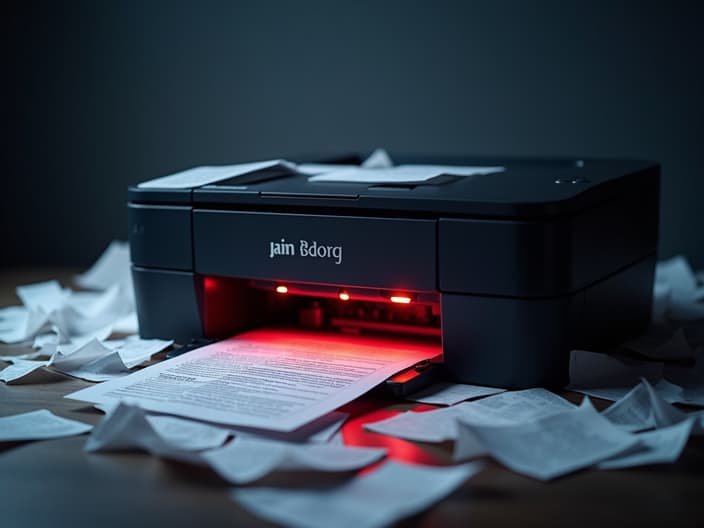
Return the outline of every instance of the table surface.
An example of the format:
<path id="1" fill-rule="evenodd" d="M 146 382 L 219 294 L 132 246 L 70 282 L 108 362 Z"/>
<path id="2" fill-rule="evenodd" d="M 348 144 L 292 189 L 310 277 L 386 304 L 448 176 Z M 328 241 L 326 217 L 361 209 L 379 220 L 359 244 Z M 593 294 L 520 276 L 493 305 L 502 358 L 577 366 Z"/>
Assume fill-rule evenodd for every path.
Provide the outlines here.
<path id="1" fill-rule="evenodd" d="M 143 453 L 89 454 L 82 451 L 86 436 L 53 440 L 0 444 L 0 526 L 96 526 L 103 527 L 168 526 L 270 526 L 266 522 L 254 517 L 227 498 L 231 487 L 208 469 L 160 459 Z M 627 524 L 700 525 L 704 516 L 704 439 L 692 438 L 676 464 L 611 471 L 586 470 L 546 483 L 520 476 L 485 458 L 485 469 L 442 502 L 423 513 L 401 522 L 399 526 L 499 526 L 522 523 L 564 527 L 568 525 L 596 527 Z M 364 431 L 360 425 L 415 406 L 409 403 L 366 397 L 346 407 L 354 416 L 343 429 L 346 444 L 386 446 L 394 459 L 430 464 L 451 464 L 451 444 L 419 444 Z M 67 377 L 51 384 L 8 386 L 0 382 L 0 412 L 1 416 L 45 408 L 65 417 L 96 424 L 103 415 L 86 404 L 61 397 L 91 383 Z M 0 271 L 0 306 L 19 304 L 13 292 L 16 285 L 55 278 L 70 286 L 71 270 L 37 269 Z M 303 473 L 289 473 L 256 484 L 296 486 L 329 477 Z M 21 347 L 0 344 L 0 354 L 19 352 Z M 564 396 L 576 402 L 580 396 L 564 392 Z"/>

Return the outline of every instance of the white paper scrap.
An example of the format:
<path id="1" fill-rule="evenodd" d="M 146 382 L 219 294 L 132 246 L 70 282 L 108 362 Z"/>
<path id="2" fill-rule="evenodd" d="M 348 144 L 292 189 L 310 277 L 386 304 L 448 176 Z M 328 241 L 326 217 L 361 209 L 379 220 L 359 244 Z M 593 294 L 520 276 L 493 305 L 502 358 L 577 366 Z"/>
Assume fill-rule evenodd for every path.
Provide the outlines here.
<path id="1" fill-rule="evenodd" d="M 695 421 L 691 418 L 680 423 L 653 431 L 642 433 L 636 436 L 643 448 L 634 450 L 634 452 L 617 455 L 598 464 L 599 469 L 618 469 L 653 464 L 671 463 L 676 461 L 679 457 L 686 444 Z"/>
<path id="2" fill-rule="evenodd" d="M 93 426 L 79 421 L 63 418 L 55 415 L 49 410 L 43 409 L 15 415 L 0 417 L 0 442 L 48 439 L 79 435 L 91 430 Z"/>
<path id="3" fill-rule="evenodd" d="M 481 469 L 480 465 L 472 464 L 450 467 L 434 467 L 404 464 L 390 461 L 371 473 L 350 480 L 339 486 L 323 489 L 309 489 L 245 488 L 232 491 L 233 500 L 256 515 L 273 522 L 301 528 L 329 528 L 332 522 L 338 528 L 377 528 L 390 525 L 401 519 L 425 510 L 450 494 Z"/>
<path id="4" fill-rule="evenodd" d="M 325 173 L 309 177 L 309 181 L 316 182 L 341 182 L 377 184 L 390 183 L 403 184 L 422 183 L 440 176 L 470 176 L 490 174 L 506 170 L 502 167 L 451 166 L 429 165 L 401 165 L 395 167 L 377 168 L 353 167 Z"/>
<path id="5" fill-rule="evenodd" d="M 241 438 L 247 437 L 258 438 L 262 438 L 284 442 L 303 443 L 327 443 L 340 429 L 350 414 L 339 411 L 333 411 L 316 419 L 293 431 L 289 432 L 267 431 L 267 430 L 252 428 L 232 428 L 232 433 Z"/>
<path id="6" fill-rule="evenodd" d="M 236 484 L 243 484 L 255 481 L 274 471 L 297 471 L 306 470 L 330 472 L 342 472 L 358 470 L 378 461 L 386 455 L 385 448 L 350 447 L 328 444 L 296 444 L 260 439 L 236 437 L 233 441 L 221 448 L 204 452 L 203 457 L 211 468 L 227 481 Z"/>
<path id="7" fill-rule="evenodd" d="M 30 310 L 36 310 L 40 309 L 47 313 L 59 308 L 63 304 L 70 294 L 68 290 L 64 290 L 56 280 L 41 282 L 17 287 L 16 292 L 25 307 Z"/>
<path id="8" fill-rule="evenodd" d="M 112 241 L 92 266 L 85 272 L 75 277 L 76 284 L 87 289 L 105 290 L 114 285 L 123 284 L 128 284 L 130 273 L 130 256 L 129 243 L 122 241 Z"/>
<path id="9" fill-rule="evenodd" d="M 704 319 L 704 287 L 700 286 L 686 259 L 682 256 L 677 256 L 668 260 L 659 262 L 656 267 L 656 284 L 669 288 L 670 293 L 667 314 L 670 318 L 678 320 Z"/>
<path id="10" fill-rule="evenodd" d="M 609 406 L 606 410 L 602 411 L 602 415 L 614 424 L 630 432 L 640 431 L 653 428 L 656 426 L 652 407 L 650 401 L 650 396 L 644 384 L 639 383 L 623 397 Z"/>
<path id="11" fill-rule="evenodd" d="M 307 163 L 296 165 L 297 172 L 311 176 L 335 171 L 343 169 L 355 168 L 358 165 L 342 164 L 309 163 Z"/>
<path id="12" fill-rule="evenodd" d="M 377 148 L 362 162 L 361 167 L 366 168 L 376 169 L 383 168 L 389 168 L 395 166 L 390 156 L 386 150 L 382 148 Z"/>
<path id="13" fill-rule="evenodd" d="M 589 399 L 585 398 L 584 402 L 579 408 L 548 416 L 535 421 L 514 425 L 482 425 L 463 422 L 464 426 L 470 428 L 478 440 L 494 458 L 509 468 L 519 473 L 542 480 L 549 480 L 595 464 L 625 451 L 638 443 L 637 437 L 616 427 L 593 408 Z"/>
<path id="14" fill-rule="evenodd" d="M 147 415 L 140 407 L 121 402 L 113 409 L 109 409 L 107 414 L 94 429 L 84 449 L 89 452 L 108 451 L 118 451 L 139 448 L 158 455 L 167 455 L 180 451 L 196 451 L 220 447 L 230 435 L 229 429 L 169 416 L 157 416 Z"/>
<path id="15" fill-rule="evenodd" d="M 463 401 L 505 392 L 505 389 L 465 384 L 445 383 L 437 383 L 429 387 L 406 397 L 409 400 L 434 405 L 453 405 Z"/>
<path id="16" fill-rule="evenodd" d="M 48 361 L 29 360 L 19 359 L 12 359 L 12 364 L 4 368 L 0 373 L 0 380 L 8 384 L 33 383 L 41 383 L 49 381 L 51 378 L 55 378 L 56 374 L 48 372 L 43 368 L 48 364 Z"/>
<path id="17" fill-rule="evenodd" d="M 520 423 L 574 408 L 570 402 L 542 388 L 505 392 L 475 401 L 462 403 L 458 405 L 434 411 L 418 412 L 409 411 L 385 420 L 364 425 L 365 429 L 379 433 L 414 441 L 431 442 L 442 442 L 457 438 L 457 419 L 490 425 L 495 424 L 511 424 Z"/>
<path id="18" fill-rule="evenodd" d="M 222 180 L 254 173 L 268 169 L 280 168 L 288 171 L 295 172 L 295 165 L 285 160 L 272 160 L 246 163 L 223 166 L 202 166 L 189 169 L 170 175 L 139 183 L 138 188 L 158 188 L 181 189 L 197 187 L 215 183 Z"/>
<path id="19" fill-rule="evenodd" d="M 423 360 L 434 357 L 438 353 L 436 345 L 358 336 L 330 335 L 272 329 L 261 329 L 206 346 L 146 368 L 128 376 L 70 394 L 69 398 L 98 403 L 109 403 L 130 397 L 147 410 L 195 418 L 217 423 L 282 431 L 291 431 L 347 403 L 382 382 L 390 376 Z"/>

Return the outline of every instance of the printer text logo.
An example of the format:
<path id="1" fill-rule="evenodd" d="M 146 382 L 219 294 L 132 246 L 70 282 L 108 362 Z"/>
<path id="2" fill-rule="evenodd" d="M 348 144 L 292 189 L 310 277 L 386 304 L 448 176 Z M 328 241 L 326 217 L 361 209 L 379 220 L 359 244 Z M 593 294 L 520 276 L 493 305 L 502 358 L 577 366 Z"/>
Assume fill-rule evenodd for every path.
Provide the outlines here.
<path id="1" fill-rule="evenodd" d="M 316 241 L 299 240 L 297 244 L 287 241 L 282 237 L 279 242 L 269 241 L 269 258 L 274 258 L 280 256 L 296 256 L 325 259 L 329 259 L 333 260 L 335 264 L 341 264 L 343 257 L 341 245 L 334 246 L 322 244 Z"/>

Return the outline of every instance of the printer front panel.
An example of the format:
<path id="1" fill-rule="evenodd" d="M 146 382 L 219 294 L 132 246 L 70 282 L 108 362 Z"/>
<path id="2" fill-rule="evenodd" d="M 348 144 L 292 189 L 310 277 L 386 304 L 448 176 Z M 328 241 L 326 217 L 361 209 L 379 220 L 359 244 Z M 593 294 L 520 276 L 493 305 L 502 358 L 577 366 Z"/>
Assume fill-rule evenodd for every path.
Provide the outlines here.
<path id="1" fill-rule="evenodd" d="M 394 290 L 437 292 L 436 264 L 436 221 L 427 219 L 377 218 L 209 210 L 195 209 L 193 216 L 195 270 L 198 274 L 242 278 L 276 280 Z"/>

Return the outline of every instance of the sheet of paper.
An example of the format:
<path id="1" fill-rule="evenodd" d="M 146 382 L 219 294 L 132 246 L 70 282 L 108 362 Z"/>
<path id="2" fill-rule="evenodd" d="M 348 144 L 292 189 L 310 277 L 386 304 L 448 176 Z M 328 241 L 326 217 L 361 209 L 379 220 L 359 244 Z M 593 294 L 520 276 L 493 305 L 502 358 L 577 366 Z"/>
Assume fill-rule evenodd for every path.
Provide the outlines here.
<path id="1" fill-rule="evenodd" d="M 636 448 L 631 452 L 620 454 L 606 460 L 598 464 L 599 469 L 619 469 L 654 464 L 673 463 L 679 458 L 688 440 L 694 421 L 693 419 L 688 419 L 675 425 L 636 435 L 641 445 L 640 448 Z"/>
<path id="2" fill-rule="evenodd" d="M 588 398 L 587 397 L 579 408 L 548 416 L 535 421 L 514 425 L 482 425 L 463 422 L 463 426 L 470 428 L 478 440 L 495 459 L 514 471 L 541 480 L 549 480 L 590 466 L 625 451 L 638 443 L 637 437 L 616 427 L 593 408 Z"/>
<path id="3" fill-rule="evenodd" d="M 221 448 L 204 452 L 203 457 L 211 468 L 227 481 L 234 484 L 243 484 L 253 482 L 275 471 L 300 471 L 347 472 L 361 469 L 382 459 L 386 454 L 386 448 L 350 447 L 327 444 L 295 444 L 261 439 L 236 437 L 233 441 Z"/>
<path id="4" fill-rule="evenodd" d="M 138 321 L 136 312 L 133 311 L 119 319 L 114 322 L 113 328 L 114 332 L 118 333 L 131 334 L 135 334 L 139 333 Z"/>
<path id="5" fill-rule="evenodd" d="M 298 172 L 309 176 L 313 176 L 334 171 L 353 168 L 357 167 L 357 165 L 343 164 L 306 163 L 305 163 L 295 166 Z"/>
<path id="6" fill-rule="evenodd" d="M 386 150 L 382 148 L 377 148 L 362 162 L 361 166 L 364 168 L 374 169 L 385 168 L 389 168 L 395 166 L 390 156 Z"/>
<path id="7" fill-rule="evenodd" d="M 295 171 L 295 165 L 285 160 L 271 160 L 222 166 L 205 166 L 197 167 L 141 183 L 137 187 L 144 188 L 160 188 L 181 189 L 197 187 L 215 183 L 219 181 L 260 171 L 280 167 L 286 170 Z"/>
<path id="8" fill-rule="evenodd" d="M 75 277 L 74 282 L 83 288 L 99 290 L 105 290 L 112 286 L 129 282 L 130 271 L 130 256 L 129 243 L 122 241 L 112 241 L 92 266 L 85 272 Z"/>
<path id="9" fill-rule="evenodd" d="M 242 488 L 232 491 L 232 499 L 255 515 L 275 523 L 302 528 L 330 528 L 332 519 L 336 528 L 378 528 L 391 525 L 397 521 L 425 510 L 450 494 L 481 469 L 480 465 L 472 464 L 450 467 L 433 467 L 405 464 L 389 461 L 371 473 L 352 479 L 339 486 L 321 489 Z"/>
<path id="10" fill-rule="evenodd" d="M 30 310 L 36 310 L 40 309 L 47 313 L 58 308 L 63 304 L 70 294 L 68 291 L 63 289 L 57 281 L 53 280 L 51 281 L 41 282 L 17 287 L 16 292 L 25 307 Z"/>
<path id="11" fill-rule="evenodd" d="M 658 392 L 653 385 L 644 379 L 641 382 L 645 387 L 648 393 L 653 417 L 657 428 L 661 428 L 680 423 L 691 418 L 695 419 L 692 429 L 692 434 L 704 434 L 704 423 L 702 423 L 702 412 L 692 413 L 688 413 L 676 408 L 666 401 Z"/>
<path id="12" fill-rule="evenodd" d="M 284 442 L 303 443 L 327 443 L 339 430 L 350 414 L 339 411 L 333 411 L 318 418 L 291 432 L 286 432 L 270 431 L 261 429 L 236 427 L 231 428 L 233 434 L 241 438 L 245 437 L 262 438 Z"/>
<path id="13" fill-rule="evenodd" d="M 484 175 L 504 171 L 503 167 L 444 166 L 436 165 L 401 165 L 396 167 L 384 168 L 371 168 L 357 167 L 337 170 L 309 177 L 309 181 L 316 182 L 343 182 L 377 184 L 389 183 L 404 184 L 422 183 L 443 175 L 454 176 L 465 176 Z"/>
<path id="14" fill-rule="evenodd" d="M 169 416 L 157 416 L 149 415 L 142 409 L 137 406 L 121 403 L 112 409 L 108 409 L 108 413 L 94 429 L 84 449 L 90 452 L 127 450 L 139 448 L 157 455 L 173 453 L 179 451 L 195 451 L 216 448 L 222 445 L 230 435 L 229 429 Z"/>
<path id="15" fill-rule="evenodd" d="M 686 259 L 682 256 L 677 256 L 658 263 L 656 267 L 656 284 L 669 289 L 669 301 L 666 312 L 670 319 L 679 320 L 704 319 L 704 286 L 700 286 Z"/>
<path id="16" fill-rule="evenodd" d="M 43 368 L 48 364 L 48 361 L 13 359 L 11 364 L 0 371 L 0 380 L 8 384 L 43 383 L 50 381 L 58 377 L 56 374 L 47 371 Z"/>
<path id="17" fill-rule="evenodd" d="M 107 403 L 130 397 L 147 410 L 201 419 L 218 423 L 283 431 L 291 431 L 329 412 L 361 395 L 399 371 L 437 355 L 437 346 L 357 336 L 332 335 L 269 329 L 262 329 L 237 336 L 187 353 L 146 368 L 128 376 L 70 394 L 70 398 L 98 403 Z"/>
<path id="18" fill-rule="evenodd" d="M 92 430 L 92 425 L 56 416 L 49 410 L 43 409 L 10 416 L 0 417 L 0 442 L 48 439 L 78 435 Z"/>
<path id="19" fill-rule="evenodd" d="M 407 412 L 382 421 L 363 425 L 366 430 L 414 441 L 431 442 L 441 442 L 457 439 L 457 418 L 484 424 L 509 424 L 532 420 L 569 409 L 574 407 L 570 402 L 541 388 L 505 392 L 476 401 L 463 403 L 440 410 L 423 412 Z"/>
<path id="20" fill-rule="evenodd" d="M 654 428 L 656 425 L 650 400 L 650 396 L 644 384 L 639 383 L 623 397 L 615 402 L 602 412 L 602 415 L 614 424 L 630 432 L 634 432 Z"/>
<path id="21" fill-rule="evenodd" d="M 406 397 L 406 399 L 413 401 L 434 405 L 453 405 L 463 401 L 505 392 L 505 389 L 465 384 L 443 383 L 437 383 L 425 389 Z"/>

